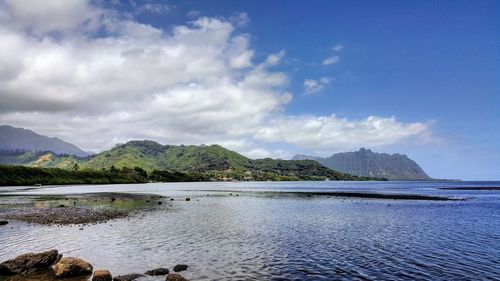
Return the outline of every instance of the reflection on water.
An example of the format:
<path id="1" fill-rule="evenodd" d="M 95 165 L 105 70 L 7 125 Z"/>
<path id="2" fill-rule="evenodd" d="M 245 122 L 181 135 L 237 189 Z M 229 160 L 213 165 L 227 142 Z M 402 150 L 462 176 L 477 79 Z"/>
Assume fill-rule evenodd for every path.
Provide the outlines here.
<path id="1" fill-rule="evenodd" d="M 372 279 L 395 280 L 468 280 L 495 279 L 500 276 L 500 191 L 466 191 L 438 190 L 447 183 L 330 183 L 281 183 L 167 184 L 49 188 L 35 191 L 42 193 L 94 192 L 99 190 L 150 193 L 176 197 L 172 208 L 144 212 L 130 218 L 84 227 L 82 231 L 79 226 L 50 227 L 44 226 L 32 226 L 16 222 L 0 228 L 0 260 L 11 258 L 21 253 L 56 248 L 66 256 L 79 256 L 91 262 L 95 268 L 107 268 L 115 275 L 146 271 L 158 267 L 172 268 L 177 263 L 189 264 L 189 269 L 182 275 L 193 280 L 236 280 L 247 279 L 270 280 L 367 280 Z M 258 196 L 244 192 L 231 196 L 227 193 L 199 191 L 216 189 L 293 191 L 308 190 L 343 190 L 348 189 L 440 195 L 469 198 L 465 201 L 440 202 L 329 198 L 324 197 Z M 188 202 L 181 200 L 186 196 L 193 198 Z"/>

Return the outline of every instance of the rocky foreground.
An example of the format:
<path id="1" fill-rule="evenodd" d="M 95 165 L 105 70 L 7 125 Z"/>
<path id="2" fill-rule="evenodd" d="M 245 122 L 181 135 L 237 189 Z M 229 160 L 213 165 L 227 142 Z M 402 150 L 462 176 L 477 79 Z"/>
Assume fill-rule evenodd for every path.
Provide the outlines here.
<path id="1" fill-rule="evenodd" d="M 178 273 L 187 270 L 189 266 L 181 264 L 177 265 L 173 268 L 174 273 L 171 273 L 169 269 L 165 268 L 159 268 L 147 271 L 143 274 L 135 273 L 113 277 L 110 271 L 103 269 L 94 270 L 93 266 L 85 260 L 75 257 L 64 257 L 54 249 L 46 252 L 38 253 L 29 253 L 21 255 L 13 259 L 0 263 L 0 280 L 12 281 L 25 280 L 63 280 L 82 281 L 86 280 L 99 281 L 130 281 L 147 276 L 165 276 L 165 281 L 184 281 L 188 280 Z"/>

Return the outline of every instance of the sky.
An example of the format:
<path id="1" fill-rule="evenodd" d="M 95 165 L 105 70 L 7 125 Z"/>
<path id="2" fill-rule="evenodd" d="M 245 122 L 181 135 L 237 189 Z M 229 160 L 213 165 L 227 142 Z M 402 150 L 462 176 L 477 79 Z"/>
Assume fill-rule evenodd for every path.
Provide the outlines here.
<path id="1" fill-rule="evenodd" d="M 58 137 L 89 151 L 98 152 L 132 139 L 150 139 L 165 144 L 219 144 L 253 158 L 269 157 L 287 159 L 297 153 L 324 156 L 365 147 L 378 152 L 403 153 L 417 161 L 431 177 L 476 180 L 499 180 L 500 176 L 500 24 L 499 1 L 173 1 L 0 0 L 0 123 L 30 129 L 41 134 Z"/>

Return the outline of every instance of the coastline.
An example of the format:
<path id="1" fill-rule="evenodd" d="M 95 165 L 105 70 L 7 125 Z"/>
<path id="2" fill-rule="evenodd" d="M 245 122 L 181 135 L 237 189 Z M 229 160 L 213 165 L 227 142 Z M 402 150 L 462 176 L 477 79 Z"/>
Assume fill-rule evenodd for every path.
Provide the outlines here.
<path id="1" fill-rule="evenodd" d="M 0 205 L 0 219 L 5 221 L 12 220 L 25 222 L 30 224 L 45 225 L 79 225 L 103 223 L 117 219 L 124 219 L 141 212 L 149 211 L 168 207 L 165 197 L 156 195 L 146 194 L 118 193 L 88 193 L 84 194 L 58 195 L 0 195 L 0 197 L 8 197 L 11 201 Z"/>

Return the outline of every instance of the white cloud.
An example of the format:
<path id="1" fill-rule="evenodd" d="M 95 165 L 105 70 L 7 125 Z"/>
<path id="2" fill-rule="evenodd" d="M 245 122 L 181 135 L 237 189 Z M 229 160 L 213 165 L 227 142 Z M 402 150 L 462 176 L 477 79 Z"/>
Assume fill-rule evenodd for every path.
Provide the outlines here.
<path id="1" fill-rule="evenodd" d="M 247 13 L 245 12 L 240 12 L 235 15 L 230 17 L 229 20 L 232 23 L 238 26 L 246 26 L 250 21 L 250 19 Z"/>
<path id="2" fill-rule="evenodd" d="M 338 134 L 361 135 L 360 122 L 330 117 L 304 117 L 287 115 L 284 106 L 293 99 L 287 88 L 290 79 L 286 73 L 271 70 L 270 66 L 278 64 L 285 55 L 284 51 L 269 55 L 264 61 L 254 61 L 255 51 L 249 47 L 250 35 L 238 32 L 238 26 L 249 19 L 240 13 L 239 20 L 203 17 L 191 22 L 164 30 L 140 23 L 127 14 L 106 10 L 88 2 L 76 1 L 34 1 L 30 7 L 27 1 L 0 2 L 0 123 L 29 128 L 43 134 L 59 137 L 90 150 L 97 151 L 131 139 L 152 139 L 163 143 L 180 144 L 220 143 L 252 157 L 287 155 L 284 151 L 262 148 L 268 142 L 282 142 L 309 148 L 315 145 L 326 150 L 329 144 L 351 146 L 348 142 L 331 142 L 330 138 L 338 127 Z M 364 140 L 376 143 L 391 143 L 405 138 L 428 133 L 426 129 L 415 129 L 417 123 L 404 124 L 389 118 L 392 122 L 380 122 L 380 130 L 366 130 Z M 303 83 L 308 93 L 319 91 L 331 82 L 327 77 L 316 80 L 308 79 Z M 329 134 L 313 134 L 307 129 L 314 120 L 323 123 Z M 332 126 L 343 122 L 359 126 Z M 293 125 L 295 129 L 288 135 L 288 128 Z M 380 117 L 369 117 L 379 120 L 387 120 Z M 305 141 L 311 133 L 312 141 Z"/>
<path id="3" fill-rule="evenodd" d="M 285 52 L 286 51 L 282 50 L 279 52 L 274 54 L 270 54 L 266 59 L 266 65 L 271 66 L 279 64 L 279 63 L 283 58 L 285 56 Z"/>
<path id="4" fill-rule="evenodd" d="M 318 80 L 312 79 L 305 79 L 303 84 L 305 90 L 305 94 L 312 94 L 320 91 L 324 89 L 331 81 L 328 77 L 323 77 Z"/>
<path id="5" fill-rule="evenodd" d="M 331 65 L 336 63 L 340 61 L 340 57 L 338 56 L 332 56 L 330 57 L 329 57 L 323 60 L 322 65 Z"/>
<path id="6" fill-rule="evenodd" d="M 338 52 L 344 49 L 344 46 L 340 44 L 335 45 L 333 48 L 332 46 L 332 50 Z"/>
<path id="7" fill-rule="evenodd" d="M 169 6 L 165 4 L 155 3 L 145 3 L 137 8 L 136 11 L 136 12 L 141 13 L 147 12 L 151 13 L 155 13 L 159 14 L 164 13 L 170 11 L 170 7 Z"/>
<path id="8" fill-rule="evenodd" d="M 42 1 L 32 0 L 25 0 L 21 1 L 11 0 L 7 0 L 4 4 L 0 4 L 0 8 L 9 10 L 9 19 L 8 24 L 21 30 L 31 32 L 35 34 L 41 34 L 54 31 L 65 32 L 71 31 L 84 25 L 88 27 L 93 26 L 100 16 L 99 10 L 95 9 L 90 5 L 88 0 L 74 0 L 70 1 L 64 0 L 46 0 Z"/>
<path id="9" fill-rule="evenodd" d="M 349 149 L 355 149 L 368 144 L 373 147 L 393 144 L 410 139 L 416 139 L 420 141 L 427 141 L 431 138 L 429 125 L 424 123 L 406 123 L 398 122 L 394 117 L 386 118 L 371 116 L 362 120 L 350 120 L 333 115 L 329 116 L 289 116 L 278 118 L 270 122 L 270 125 L 259 130 L 255 136 L 256 139 L 269 142 L 280 141 L 285 141 L 296 146 L 309 148 L 318 152 L 324 151 L 328 153 L 335 151 Z"/>
<path id="10" fill-rule="evenodd" d="M 247 151 L 242 151 L 241 153 L 247 157 L 254 159 L 272 158 L 275 159 L 290 159 L 295 155 L 292 153 L 287 151 L 279 150 L 269 150 L 261 148 L 257 148 Z"/>

